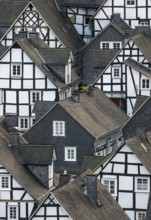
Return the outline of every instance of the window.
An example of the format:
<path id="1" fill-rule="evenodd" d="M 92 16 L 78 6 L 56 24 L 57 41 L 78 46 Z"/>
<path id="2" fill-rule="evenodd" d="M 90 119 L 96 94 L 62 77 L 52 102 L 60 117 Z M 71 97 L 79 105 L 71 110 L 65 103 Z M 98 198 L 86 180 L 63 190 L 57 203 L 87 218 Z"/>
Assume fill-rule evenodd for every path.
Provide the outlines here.
<path id="1" fill-rule="evenodd" d="M 102 44 L 101 48 L 104 49 L 109 49 L 109 43 L 106 42 L 102 43 Z"/>
<path id="2" fill-rule="evenodd" d="M 84 19 L 84 23 L 85 25 L 89 25 L 89 24 L 91 17 L 87 16 L 85 16 Z"/>
<path id="3" fill-rule="evenodd" d="M 120 78 L 121 76 L 121 68 L 119 66 L 116 66 L 112 67 L 112 77 L 115 78 Z"/>
<path id="4" fill-rule="evenodd" d="M 147 21 L 140 21 L 140 26 L 148 26 L 149 24 L 149 22 Z"/>
<path id="5" fill-rule="evenodd" d="M 65 161 L 76 161 L 76 147 L 65 147 Z"/>
<path id="6" fill-rule="evenodd" d="M 136 184 L 135 182 L 136 186 L 135 184 L 136 191 L 140 191 L 138 192 L 145 191 L 149 191 L 149 178 L 143 178 L 139 177 L 137 178 L 136 179 Z"/>
<path id="7" fill-rule="evenodd" d="M 137 215 L 137 218 L 135 219 L 140 220 L 145 220 L 146 218 L 146 213 L 144 212 L 139 212 L 135 215 Z"/>
<path id="8" fill-rule="evenodd" d="M 12 64 L 12 68 L 11 69 L 13 78 L 14 77 L 21 77 L 22 73 L 22 69 L 20 64 Z"/>
<path id="9" fill-rule="evenodd" d="M 5 175 L 1 175 L 3 176 L 0 176 L 0 189 L 3 190 L 9 190 L 10 188 L 10 176 Z"/>
<path id="10" fill-rule="evenodd" d="M 121 47 L 121 43 L 119 42 L 114 42 L 113 45 L 113 49 L 120 49 Z"/>
<path id="11" fill-rule="evenodd" d="M 29 127 L 29 119 L 27 118 L 19 118 L 19 128 L 22 129 L 28 129 Z"/>
<path id="12" fill-rule="evenodd" d="M 126 0 L 126 5 L 129 6 L 135 6 L 135 0 Z"/>
<path id="13" fill-rule="evenodd" d="M 36 101 L 40 101 L 41 99 L 41 92 L 39 91 L 32 91 L 31 94 L 31 104 L 35 103 Z"/>
<path id="14" fill-rule="evenodd" d="M 65 122 L 63 121 L 54 121 L 53 124 L 53 136 L 65 136 Z"/>
<path id="15" fill-rule="evenodd" d="M 149 89 L 150 87 L 150 83 L 149 79 L 142 79 L 142 89 Z"/>
<path id="16" fill-rule="evenodd" d="M 117 193 L 116 184 L 117 186 L 116 179 L 103 179 L 103 183 L 111 194 L 115 196 L 116 196 Z"/>
<path id="17" fill-rule="evenodd" d="M 8 219 L 11 220 L 18 220 L 18 206 L 16 205 L 8 205 Z"/>

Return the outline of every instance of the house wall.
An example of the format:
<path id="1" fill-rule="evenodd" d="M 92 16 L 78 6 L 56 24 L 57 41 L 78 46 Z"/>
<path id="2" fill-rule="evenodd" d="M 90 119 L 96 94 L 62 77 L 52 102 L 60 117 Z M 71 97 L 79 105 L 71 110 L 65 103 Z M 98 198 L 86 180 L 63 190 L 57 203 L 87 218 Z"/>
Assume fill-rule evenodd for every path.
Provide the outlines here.
<path id="1" fill-rule="evenodd" d="M 108 58 L 103 57 L 103 56 L 104 52 L 106 55 L 106 51 L 102 50 L 101 47 L 101 42 L 117 42 L 117 41 L 121 42 L 121 48 L 124 43 L 124 36 L 111 25 L 106 29 L 104 31 L 91 41 L 91 43 L 86 46 L 79 55 L 80 57 L 81 55 L 82 63 L 82 67 L 79 72 L 81 73 L 82 72 L 81 76 L 84 84 L 93 84 L 94 82 L 101 73 L 102 71 L 106 66 L 110 60 L 108 60 Z M 120 50 L 116 49 L 117 50 L 111 49 L 111 50 L 112 55 L 113 53 L 113 56 Z M 109 57 L 111 57 L 110 54 Z M 114 54 L 113 52 L 114 50 Z"/>
<path id="2" fill-rule="evenodd" d="M 2 46 L 11 46 L 17 37 L 18 39 L 17 35 L 21 32 L 19 31 L 26 31 L 28 36 L 28 32 L 30 32 L 34 29 L 45 42 L 45 43 L 49 45 L 50 48 L 64 48 L 64 46 L 47 24 L 37 10 L 37 9 L 30 4 L 29 7 L 27 7 L 18 19 L 13 26 L 2 38 L 0 42 Z"/>
<path id="3" fill-rule="evenodd" d="M 118 0 L 110 1 L 112 0 L 107 0 L 102 7 L 98 11 L 94 17 L 93 25 L 94 29 L 94 35 L 95 35 L 103 29 L 106 25 L 110 23 L 111 17 L 111 15 L 116 13 L 120 14 L 121 18 L 128 24 L 133 28 L 135 28 L 135 26 L 139 26 L 141 22 L 145 21 L 149 22 L 148 23 L 149 26 L 151 24 L 151 20 L 149 15 L 151 12 L 151 2 L 149 1 L 145 1 L 135 0 L 135 4 L 130 6 L 127 6 L 126 2 L 128 1 L 124 0 Z"/>
<path id="4" fill-rule="evenodd" d="M 76 121 L 58 104 L 48 113 L 27 132 L 24 135 L 25 139 L 31 144 L 54 144 L 56 153 L 57 161 L 54 162 L 54 171 L 58 173 L 63 173 L 65 169 L 69 173 L 71 173 L 76 174 L 80 172 L 81 166 L 83 161 L 83 157 L 87 155 L 87 156 L 94 155 L 94 138 Z M 53 121 L 65 121 L 65 136 L 53 136 Z M 65 161 L 64 156 L 65 158 L 64 148 L 66 147 L 76 147 L 77 151 L 77 160 L 72 162 L 73 161 Z"/>
<path id="5" fill-rule="evenodd" d="M 149 68 L 150 68 L 150 64 L 149 62 L 140 51 L 131 39 L 125 45 L 122 50 L 118 53 L 114 60 L 109 64 L 102 74 L 98 79 L 95 85 L 103 91 L 104 91 L 106 95 L 110 98 L 115 99 L 113 98 L 125 99 L 126 103 L 126 111 L 129 116 L 131 116 L 133 111 L 134 106 L 136 102 L 137 95 L 150 95 L 151 90 L 150 88 L 146 89 L 142 89 L 142 79 L 146 77 L 142 74 L 125 65 L 123 61 L 130 57 L 140 63 Z M 114 76 L 113 78 L 113 68 L 115 67 L 120 69 L 120 76 L 115 78 Z"/>
<path id="6" fill-rule="evenodd" d="M 8 213 L 9 215 L 9 207 L 17 207 L 17 216 L 19 220 L 21 220 L 28 219 L 32 212 L 34 211 L 35 207 L 35 200 L 29 194 L 15 179 L 0 163 L 0 184 L 2 184 L 1 181 L 1 177 L 4 176 L 8 176 L 10 179 L 9 184 L 10 182 L 10 186 L 8 189 L 4 189 L 0 187 L 0 219 L 6 220 L 10 219 Z"/>
<path id="7" fill-rule="evenodd" d="M 148 200 L 151 188 L 150 187 L 151 176 L 149 172 L 144 166 L 135 154 L 134 155 L 132 151 L 126 144 L 121 148 L 120 148 L 116 154 L 105 164 L 101 167 L 103 167 L 98 176 L 98 177 L 102 182 L 106 179 L 108 180 L 115 181 L 115 192 L 116 193 L 112 194 L 120 205 L 128 215 L 129 216 L 131 220 L 139 220 L 138 216 L 137 216 L 139 212 L 143 212 L 146 213 L 148 202 Z M 145 191 L 146 190 L 138 191 L 136 188 L 136 179 L 139 178 L 148 178 L 149 182 L 149 189 Z"/>
<path id="8" fill-rule="evenodd" d="M 35 113 L 32 113 L 34 102 L 32 102 L 32 92 L 39 92 L 39 100 L 48 101 L 55 101 L 58 93 L 56 86 L 53 84 L 51 82 L 40 70 L 27 55 L 22 49 L 15 44 L 0 60 L 0 92 L 2 97 L 0 104 L 0 115 L 13 114 L 18 115 L 20 121 L 20 118 L 27 118 L 28 122 L 28 127 L 26 128 L 22 128 L 22 130 L 26 129 L 31 126 L 35 117 Z M 21 71 L 21 76 L 12 76 L 12 65 L 20 65 Z M 18 126 L 21 128 L 20 122 Z"/>

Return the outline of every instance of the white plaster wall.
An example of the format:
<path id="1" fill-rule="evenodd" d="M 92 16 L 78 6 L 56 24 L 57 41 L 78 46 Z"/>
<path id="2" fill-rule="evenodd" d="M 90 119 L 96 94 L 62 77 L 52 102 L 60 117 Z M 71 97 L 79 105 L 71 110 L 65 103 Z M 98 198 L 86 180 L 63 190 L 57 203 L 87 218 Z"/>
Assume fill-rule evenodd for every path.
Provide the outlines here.
<path id="1" fill-rule="evenodd" d="M 128 163 L 136 163 L 141 164 L 141 161 L 137 158 L 135 154 L 128 154 Z"/>
<path id="2" fill-rule="evenodd" d="M 149 194 L 150 193 L 136 193 L 135 197 L 136 201 L 136 208 L 139 209 L 147 209 Z"/>
<path id="3" fill-rule="evenodd" d="M 136 165 L 128 165 L 127 170 L 128 173 L 131 174 L 138 174 L 138 166 Z"/>
<path id="4" fill-rule="evenodd" d="M 4 217 L 2 218 L 6 217 L 6 203 L 4 202 L 0 202 L 0 217 Z"/>
<path id="5" fill-rule="evenodd" d="M 0 80 L 0 84 L 3 86 L 0 88 L 9 88 L 9 79 L 2 79 L 4 80 Z"/>
<path id="6" fill-rule="evenodd" d="M 29 103 L 29 95 L 28 91 L 19 91 L 19 103 L 21 104 L 25 103 Z"/>
<path id="7" fill-rule="evenodd" d="M 24 64 L 23 67 L 23 78 L 26 78 L 24 79 L 28 78 L 31 79 L 29 78 L 33 78 L 33 65 L 29 64 Z"/>
<path id="8" fill-rule="evenodd" d="M 21 89 L 21 80 L 12 80 L 11 83 L 11 88 L 14 89 Z"/>
<path id="9" fill-rule="evenodd" d="M 16 101 L 16 91 L 6 91 L 6 102 L 9 103 L 16 103 L 17 99 Z"/>
<path id="10" fill-rule="evenodd" d="M 12 57 L 11 55 L 12 62 L 17 62 L 15 63 L 22 62 L 22 49 L 17 48 L 13 48 L 11 49 L 12 55 Z"/>
<path id="11" fill-rule="evenodd" d="M 129 192 L 123 193 L 125 192 L 119 192 L 118 202 L 121 206 L 123 208 L 133 208 L 133 193 L 127 193 Z"/>
<path id="12" fill-rule="evenodd" d="M 29 116 L 29 105 L 19 105 L 19 116 Z"/>
<path id="13" fill-rule="evenodd" d="M 115 173 L 124 173 L 125 171 L 125 164 L 114 164 L 113 171 Z"/>
<path id="14" fill-rule="evenodd" d="M 25 191 L 23 190 L 13 190 L 12 193 L 13 191 L 13 196 L 14 200 L 20 200 L 23 195 Z"/>
<path id="15" fill-rule="evenodd" d="M 0 78 L 9 78 L 10 76 L 10 65 L 8 64 L 0 64 Z M 2 89 L 2 84 L 1 87 Z"/>
<path id="16" fill-rule="evenodd" d="M 24 80 L 23 83 L 23 88 L 26 89 L 32 89 L 33 87 L 33 80 Z"/>
<path id="17" fill-rule="evenodd" d="M 6 191 L 0 191 L 0 199 L 3 200 L 10 200 L 11 199 L 10 195 L 10 191 L 8 190 L 4 190 Z"/>
<path id="18" fill-rule="evenodd" d="M 6 105 L 6 109 L 5 107 L 6 113 L 10 113 L 15 114 L 17 113 L 17 109 L 16 105 Z"/>
<path id="19" fill-rule="evenodd" d="M 133 177 L 131 176 L 119 176 L 119 190 L 127 190 L 128 191 L 133 190 Z"/>

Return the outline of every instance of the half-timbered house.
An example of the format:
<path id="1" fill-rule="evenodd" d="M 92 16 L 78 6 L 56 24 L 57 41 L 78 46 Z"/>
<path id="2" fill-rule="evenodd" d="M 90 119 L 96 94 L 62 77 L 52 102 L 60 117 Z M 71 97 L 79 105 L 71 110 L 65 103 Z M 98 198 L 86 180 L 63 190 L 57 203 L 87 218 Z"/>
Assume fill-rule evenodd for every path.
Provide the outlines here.
<path id="1" fill-rule="evenodd" d="M 115 103 L 126 111 L 128 115 L 132 115 L 133 109 L 135 105 L 137 96 L 140 95 L 150 96 L 150 61 L 151 63 L 150 54 L 150 31 L 147 27 L 146 32 L 139 33 L 135 35 L 125 43 L 123 47 L 117 54 L 110 63 L 95 81 L 93 84 L 105 92 L 106 95 L 112 99 Z M 139 31 L 138 27 L 135 31 Z"/>
<path id="2" fill-rule="evenodd" d="M 98 8 L 99 8 L 103 1 L 101 0 L 89 1 L 91 0 L 57 0 L 59 6 L 61 11 L 72 23 L 74 27 L 85 42 L 89 42 L 92 38 L 92 29 L 89 24 L 90 24 L 90 20 Z"/>
<path id="3" fill-rule="evenodd" d="M 77 61 L 76 63 L 79 64 L 74 68 L 77 68 L 76 72 L 80 74 L 80 77 L 84 85 L 86 84 L 89 85 L 93 84 L 93 83 L 103 71 L 106 67 L 116 55 L 118 52 L 123 46 L 128 38 L 132 37 L 133 31 L 125 22 L 121 19 L 119 14 L 114 14 L 110 23 L 96 36 L 88 43 L 82 48 L 79 51 L 75 56 Z"/>
<path id="4" fill-rule="evenodd" d="M 104 29 L 106 25 L 110 23 L 111 18 L 112 14 L 119 13 L 122 19 L 129 25 L 133 28 L 134 28 L 137 26 L 150 26 L 151 24 L 151 19 L 149 15 L 151 11 L 151 2 L 150 0 L 146 1 L 134 0 L 113 0 L 115 1 L 109 0 L 104 0 L 104 1 L 100 7 L 94 15 L 92 20 L 93 26 L 94 35 L 95 35 L 100 32 L 100 30 Z"/>
<path id="5" fill-rule="evenodd" d="M 116 148 L 119 143 L 121 143 L 121 133 L 119 130 L 122 125 L 126 122 L 128 118 L 126 114 L 120 109 L 97 88 L 94 88 L 94 90 L 79 94 L 76 95 L 69 98 L 61 101 L 50 107 L 48 111 L 26 132 L 24 134 L 25 139 L 31 144 L 54 144 L 57 156 L 57 160 L 54 164 L 54 169 L 56 173 L 62 172 L 65 170 L 70 173 L 76 174 L 80 172 L 83 161 L 84 156 L 88 156 L 99 155 L 100 152 L 105 155 L 111 153 L 114 148 Z M 40 104 L 39 110 L 47 106 L 42 103 L 36 103 L 36 105 Z"/>
<path id="6" fill-rule="evenodd" d="M 141 220 L 145 219 L 148 205 L 149 197 L 151 189 L 150 183 L 151 179 L 151 165 L 150 161 L 151 153 L 151 134 L 150 131 L 147 135 L 148 142 L 145 141 L 136 137 L 132 138 L 128 140 L 111 155 L 111 157 L 106 159 L 95 171 L 98 175 L 98 177 L 102 183 L 106 186 L 109 191 L 119 204 L 124 210 L 130 218 L 132 220 Z"/>
<path id="7" fill-rule="evenodd" d="M 19 39 L 11 46 L 9 48 L 5 47 L 1 47 L 3 54 L 0 58 L 0 115 L 14 114 L 18 116 L 18 123 L 14 126 L 18 126 L 20 130 L 24 131 L 28 129 L 33 124 L 35 119 L 34 114 L 32 111 L 34 103 L 41 100 L 46 101 L 57 101 L 65 98 L 70 96 L 73 90 L 77 88 L 79 79 L 73 71 L 71 71 L 71 65 L 73 61 L 72 53 L 69 49 L 63 48 L 57 49 L 53 48 L 49 48 L 47 44 L 39 37 L 37 33 L 31 32 L 28 39 L 25 38 Z"/>
<path id="8" fill-rule="evenodd" d="M 7 1 L 0 1 L 0 26 L 1 32 L 0 30 L 1 39 L 0 41 L 2 46 L 10 46 L 16 39 L 20 37 L 19 34 L 21 30 L 28 33 L 34 29 L 45 42 L 47 44 L 52 48 L 70 48 L 73 53 L 79 49 L 84 43 L 80 38 L 72 26 L 61 14 L 58 9 L 56 2 L 52 0 L 45 0 L 41 1 L 37 0 L 30 1 L 28 0 L 23 2 L 17 1 L 12 1 L 11 4 Z"/>

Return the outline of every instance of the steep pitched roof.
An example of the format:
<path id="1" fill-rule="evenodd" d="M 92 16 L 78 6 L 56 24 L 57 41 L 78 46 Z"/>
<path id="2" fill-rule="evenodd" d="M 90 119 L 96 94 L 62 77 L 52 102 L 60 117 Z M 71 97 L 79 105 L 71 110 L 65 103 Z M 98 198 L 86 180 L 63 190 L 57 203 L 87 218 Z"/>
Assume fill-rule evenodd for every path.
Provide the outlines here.
<path id="1" fill-rule="evenodd" d="M 53 31 L 66 48 L 69 48 L 74 52 L 78 50 L 85 44 L 69 22 L 65 20 L 65 19 L 61 13 L 60 13 L 56 4 L 55 1 L 51 0 L 45 0 L 41 1 L 37 0 L 32 0 L 34 1 L 27 1 L 23 2 L 17 1 L 12 4 L 12 3 L 8 2 L 4 3 L 4 1 L 0 2 L 0 8 L 3 8 L 2 13 L 1 18 L 2 16 L 2 21 L 5 20 L 9 20 L 8 24 L 10 29 L 13 26 L 17 19 L 26 8 L 27 7 L 29 3 L 33 4 L 38 11 L 41 15 L 48 25 Z M 8 8 L 11 13 L 7 13 Z M 6 13 L 8 16 L 8 18 L 6 18 Z M 4 5 L 6 6 L 4 8 L 3 4 Z"/>
<path id="2" fill-rule="evenodd" d="M 85 170 L 89 169 L 93 170 L 107 157 L 103 156 L 85 156 L 83 162 L 81 170 L 81 172 L 87 171 Z"/>
<path id="3" fill-rule="evenodd" d="M 39 47 L 42 47 L 42 49 L 36 48 L 30 40 L 26 39 L 18 39 L 10 48 L 14 45 L 17 44 L 21 47 L 30 58 L 36 65 L 48 78 L 53 84 L 60 88 L 67 87 L 71 84 L 66 85 L 65 82 L 65 76 L 64 71 L 65 73 L 65 68 L 60 70 L 57 65 L 53 68 L 52 69 L 52 65 L 49 67 L 46 62 L 51 60 L 50 56 L 48 59 L 48 54 L 51 55 L 53 54 L 53 49 L 49 48 L 39 37 L 38 40 Z M 78 80 L 79 82 L 79 77 L 73 72 L 72 71 L 71 83 L 76 83 Z M 62 57 L 65 54 L 70 54 L 68 50 L 69 49 L 63 49 L 63 50 L 61 53 Z M 54 57 L 56 58 L 52 58 L 52 61 L 59 63 L 59 60 L 57 61 L 56 62 L 57 56 Z M 59 55 L 61 49 L 59 49 L 59 50 L 56 54 L 58 53 L 58 60 L 60 56 Z M 40 50 L 40 54 L 39 52 Z"/>
<path id="4" fill-rule="evenodd" d="M 125 60 L 124 63 L 135 70 L 139 73 L 141 73 L 150 78 L 151 78 L 151 70 L 145 66 L 140 63 L 136 61 L 131 58 L 129 58 Z"/>
<path id="5" fill-rule="evenodd" d="M 138 34 L 132 37 L 133 42 L 137 45 L 137 46 L 147 59 L 150 63 L 151 61 L 151 52 L 150 54 L 151 48 L 151 34 L 143 33 L 139 33 L 141 34 Z"/>
<path id="6" fill-rule="evenodd" d="M 128 116 L 111 101 L 104 93 L 97 88 L 93 88 L 92 93 L 92 97 L 88 92 L 82 93 L 80 95 L 79 102 L 75 101 L 74 101 L 70 98 L 60 101 L 59 104 L 76 120 L 92 135 L 96 138 L 102 137 L 103 136 L 120 128 L 124 122 L 125 123 L 128 119 Z"/>
<path id="7" fill-rule="evenodd" d="M 148 142 L 144 142 L 140 139 L 136 137 L 132 138 L 127 140 L 126 143 L 131 149 L 133 152 L 138 158 L 142 163 L 148 170 L 151 174 L 151 164 L 150 160 L 151 156 L 151 132 L 148 132 L 147 134 L 147 138 Z"/>
<path id="8" fill-rule="evenodd" d="M 92 204 L 90 200 L 86 197 L 82 189 L 82 186 L 85 176 L 93 173 L 89 170 L 86 171 L 79 176 L 65 185 L 52 191 L 52 195 L 56 196 L 55 197 L 63 207 L 69 214 L 73 220 L 89 220 L 91 215 L 91 219 L 94 220 L 102 219 L 107 220 L 111 219 L 114 220 L 120 219 L 125 220 L 130 220 L 123 210 L 118 204 L 116 201 L 110 194 L 107 190 L 101 183 L 98 179 L 97 184 L 97 199 L 99 203 L 100 201 L 100 206 L 96 206 Z"/>
<path id="9" fill-rule="evenodd" d="M 96 8 L 97 8 L 102 4 L 103 0 L 92 0 L 94 1 L 90 0 L 57 0 L 58 4 L 61 6 L 65 6 L 76 7 L 74 6 L 81 7 L 86 7 L 93 8 L 91 7 Z"/>
<path id="10" fill-rule="evenodd" d="M 2 118 L 0 121 L 0 164 L 2 164 L 5 168 L 16 180 L 36 201 L 40 201 L 44 199 L 44 198 L 49 192 L 49 190 L 44 187 L 19 161 L 15 153 L 12 148 L 8 146 L 10 142 L 10 136 L 6 129 L 5 128 L 4 123 Z"/>
<path id="11" fill-rule="evenodd" d="M 40 164 L 44 165 L 48 165 L 52 164 L 54 148 L 54 146 L 50 145 L 22 145 L 18 150 L 18 152 L 21 158 L 23 164 L 35 164 L 40 165 Z"/>

